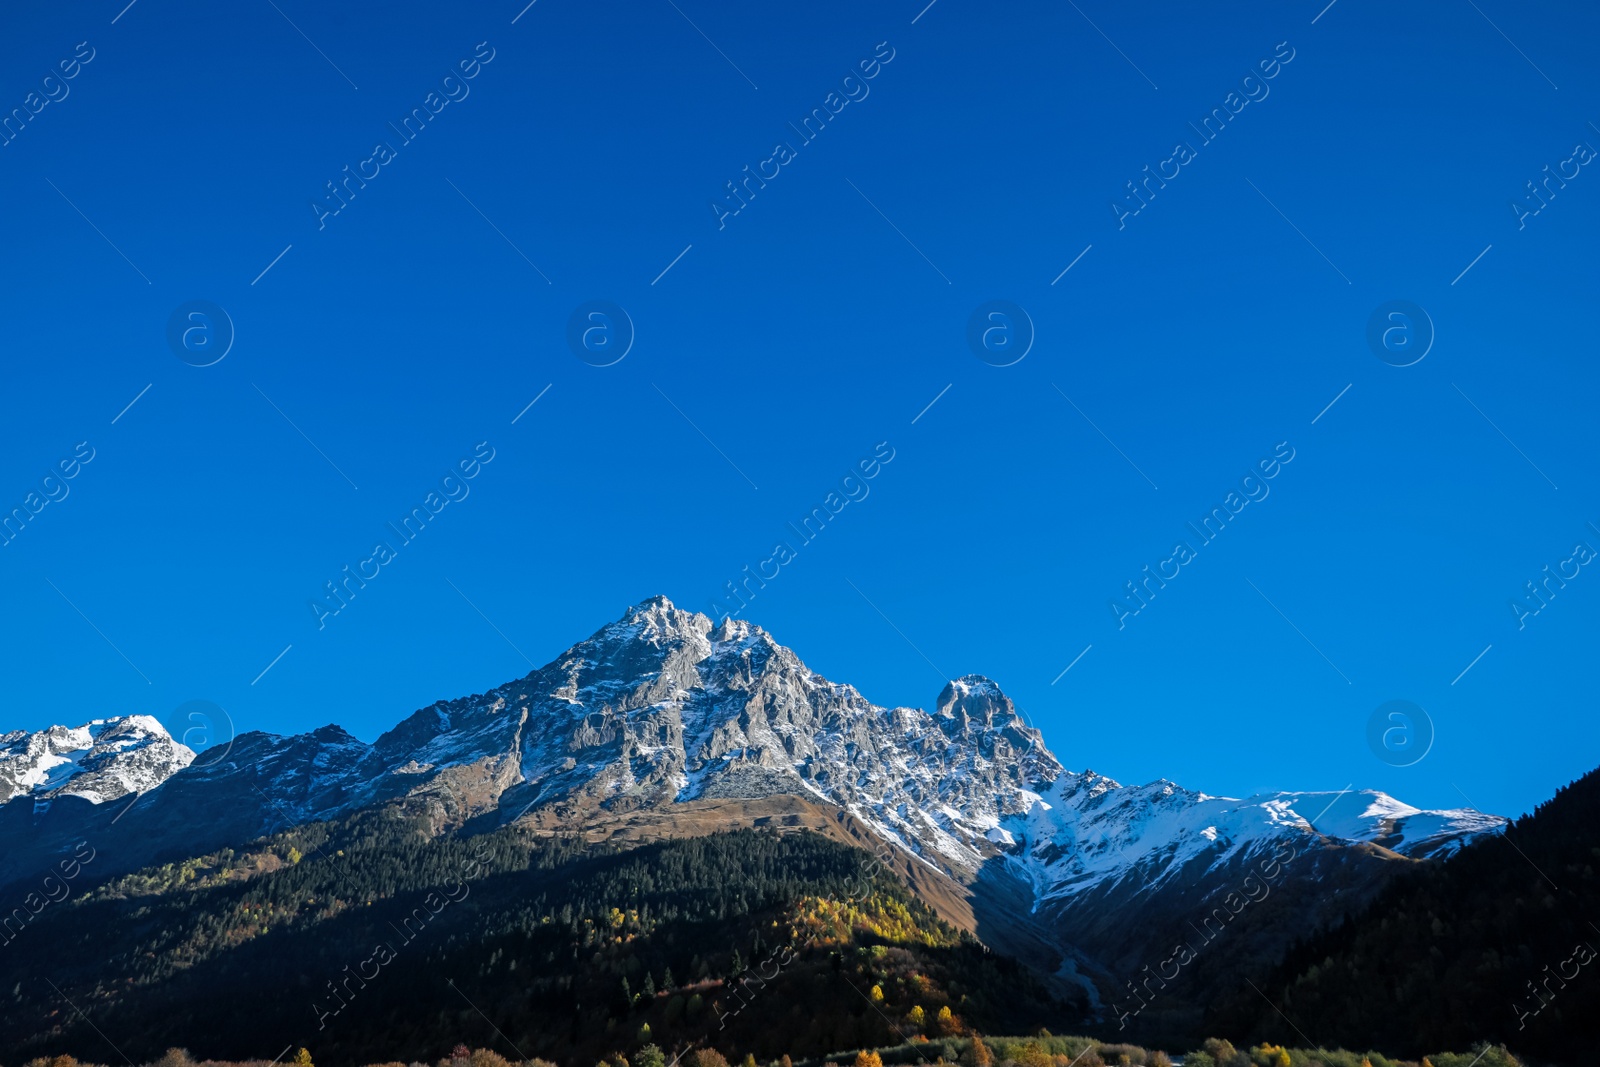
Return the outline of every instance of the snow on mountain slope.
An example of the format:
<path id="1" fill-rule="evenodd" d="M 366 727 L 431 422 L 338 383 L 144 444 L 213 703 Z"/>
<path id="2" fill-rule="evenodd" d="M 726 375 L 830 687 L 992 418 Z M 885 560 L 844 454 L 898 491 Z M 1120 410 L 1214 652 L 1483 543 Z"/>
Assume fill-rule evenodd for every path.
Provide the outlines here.
<path id="1" fill-rule="evenodd" d="M 20 796 L 48 799 L 65 795 L 79 796 L 96 804 L 153 789 L 194 760 L 195 752 L 175 741 L 154 717 L 136 715 L 94 720 L 77 728 L 56 726 L 34 733 L 16 731 L 0 736 L 0 804 Z"/>
<path id="2" fill-rule="evenodd" d="M 1504 829 L 1508 820 L 1469 809 L 1419 810 L 1384 793 L 1370 790 L 1357 790 L 1344 793 L 1282 793 L 1274 795 L 1301 813 L 1322 811 L 1316 818 L 1316 830 L 1339 839 L 1370 842 L 1412 858 L 1442 857 L 1453 853 L 1479 835 L 1497 833 Z"/>
<path id="3" fill-rule="evenodd" d="M 1207 868 L 1222 869 L 1282 842 L 1300 840 L 1309 831 L 1341 844 L 1372 843 L 1416 859 L 1446 855 L 1482 834 L 1500 832 L 1507 820 L 1469 810 L 1422 811 L 1375 791 L 1269 793 L 1240 800 L 1197 793 L 1163 780 L 1132 788 L 1086 770 L 1082 775 L 1066 772 L 1045 788 L 1025 815 L 1008 820 L 1003 826 L 1019 843 L 1009 860 L 1018 874 L 1035 887 L 1036 907 L 1130 879 L 1141 893 L 1156 894 L 1167 881 L 1190 876 L 1192 861 L 1202 860 Z"/>

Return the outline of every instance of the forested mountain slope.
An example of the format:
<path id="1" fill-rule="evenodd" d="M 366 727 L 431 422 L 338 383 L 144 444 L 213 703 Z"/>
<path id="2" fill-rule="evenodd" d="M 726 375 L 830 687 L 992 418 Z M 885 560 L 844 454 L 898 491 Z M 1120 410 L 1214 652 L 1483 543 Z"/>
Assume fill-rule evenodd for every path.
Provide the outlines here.
<path id="1" fill-rule="evenodd" d="M 591 1062 L 609 1052 L 704 1042 L 775 1057 L 900 1040 L 905 1035 L 954 1033 L 964 1025 L 1010 1031 L 1082 1017 L 1084 1004 L 1058 1001 L 1021 965 L 994 954 L 937 917 L 867 853 L 813 834 L 746 830 L 642 845 L 590 844 L 508 828 L 477 837 L 437 836 L 390 812 L 298 827 L 240 852 L 228 850 L 116 879 L 40 913 L 0 954 L 0 1044 L 10 1057 L 63 1052 L 104 1060 L 108 1035 L 129 1057 L 152 1058 L 173 1044 L 216 1058 L 271 1057 L 289 1042 L 312 1049 L 320 1067 L 446 1054 L 457 1042 L 491 1045 L 497 1028 L 528 1053 L 568 1063 Z"/>
<path id="2" fill-rule="evenodd" d="M 1247 987 L 1217 1006 L 1209 1021 L 1213 1030 L 1283 1040 L 1306 1035 L 1317 1042 L 1374 1045 L 1408 1055 L 1488 1038 L 1531 1057 L 1569 1063 L 1588 1062 L 1600 1038 L 1600 817 L 1600 770 L 1571 783 L 1499 837 L 1482 840 L 1441 864 L 1424 865 L 1393 882 L 1359 916 L 1298 946 L 1263 989 L 1283 1011 L 1282 1017 Z"/>

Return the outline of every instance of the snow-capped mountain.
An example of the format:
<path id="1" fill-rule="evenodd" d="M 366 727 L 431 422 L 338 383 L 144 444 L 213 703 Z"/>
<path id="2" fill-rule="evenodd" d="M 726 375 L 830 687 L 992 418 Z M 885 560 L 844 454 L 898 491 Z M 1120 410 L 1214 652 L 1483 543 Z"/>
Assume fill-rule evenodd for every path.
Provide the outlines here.
<path id="1" fill-rule="evenodd" d="M 16 731 L 0 736 L 0 804 L 23 795 L 44 800 L 60 796 L 77 796 L 97 804 L 153 789 L 193 761 L 196 753 L 173 739 L 156 718 L 135 715 L 94 720 L 75 729 L 57 725 L 35 733 Z"/>
<path id="2" fill-rule="evenodd" d="M 945 885 L 965 887 L 979 934 L 1068 978 L 1080 967 L 1106 982 L 1191 909 L 1206 906 L 1254 863 L 1282 849 L 1315 855 L 1298 866 L 1305 905 L 1275 937 L 1285 939 L 1372 889 L 1398 864 L 1447 854 L 1480 835 L 1499 832 L 1506 820 L 1469 810 L 1421 811 L 1376 791 L 1280 792 L 1240 800 L 1209 796 L 1165 781 L 1127 787 L 1091 771 L 1068 772 L 994 682 L 973 674 L 948 682 L 930 710 L 875 705 L 853 687 L 818 675 L 758 625 L 686 612 L 655 596 L 536 671 L 486 693 L 420 709 L 369 745 L 334 725 L 294 737 L 244 733 L 219 758 L 199 761 L 149 718 L 108 719 L 77 729 L 6 735 L 0 758 L 0 800 L 59 796 L 48 811 L 0 802 L 0 849 L 22 870 L 91 835 L 111 865 L 136 866 L 177 850 L 186 855 L 380 804 L 397 804 L 438 831 L 524 820 L 575 828 L 695 801 L 711 805 L 787 796 L 851 816 Z M 95 805 L 140 791 L 114 828 Z"/>
<path id="3" fill-rule="evenodd" d="M 372 803 L 407 797 L 449 802 L 439 814 L 448 824 L 498 807 L 505 819 L 558 804 L 574 811 L 646 807 L 682 801 L 792 793 L 846 808 L 885 838 L 949 873 L 965 877 L 1000 856 L 1036 887 L 1040 902 L 1064 896 L 1154 862 L 1176 869 L 1201 854 L 1223 861 L 1285 834 L 1318 833 L 1339 842 L 1376 844 L 1408 856 L 1442 855 L 1505 821 L 1469 810 L 1421 812 L 1379 792 L 1273 793 L 1241 800 L 1213 797 L 1163 781 L 1130 788 L 1091 771 L 1067 772 L 996 684 L 976 674 L 950 681 L 932 709 L 876 706 L 853 687 L 820 677 L 758 625 L 728 618 L 719 624 L 655 596 L 537 671 L 479 696 L 437 703 L 415 713 L 369 745 L 334 725 L 292 738 L 253 732 L 238 738 L 224 758 L 188 769 L 195 756 L 147 715 L 0 736 L 0 798 L 78 796 L 95 803 L 153 790 L 171 777 L 184 794 L 246 783 L 262 795 L 247 807 L 264 829 L 334 816 Z M 136 807 L 160 803 L 154 792 Z"/>

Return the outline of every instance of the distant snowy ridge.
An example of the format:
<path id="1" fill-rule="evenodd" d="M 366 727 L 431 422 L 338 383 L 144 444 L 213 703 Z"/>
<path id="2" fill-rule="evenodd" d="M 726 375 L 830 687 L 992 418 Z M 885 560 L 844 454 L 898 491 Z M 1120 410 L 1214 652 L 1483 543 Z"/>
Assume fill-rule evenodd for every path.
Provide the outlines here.
<path id="1" fill-rule="evenodd" d="M 81 797 L 98 804 L 154 789 L 193 761 L 196 753 L 173 739 L 155 718 L 141 715 L 96 719 L 80 727 L 53 726 L 35 733 L 16 731 L 0 736 L 0 804 L 23 795 L 43 800 L 66 795 Z"/>
<path id="2" fill-rule="evenodd" d="M 1280 842 L 1300 841 L 1309 831 L 1340 844 L 1374 844 L 1410 858 L 1442 858 L 1481 835 L 1501 832 L 1507 820 L 1468 809 L 1424 812 L 1377 791 L 1275 792 L 1239 800 L 1196 793 L 1164 780 L 1130 788 L 1087 770 L 1082 775 L 1066 772 L 1043 789 L 1026 813 L 1001 824 L 1008 838 L 1018 843 L 1007 858 L 1016 873 L 1034 887 L 1036 906 L 1064 901 L 1084 891 L 1099 891 L 1127 879 L 1136 879 L 1142 892 L 1156 892 L 1169 879 L 1188 877 L 1196 860 L 1206 868 L 1225 869 Z"/>

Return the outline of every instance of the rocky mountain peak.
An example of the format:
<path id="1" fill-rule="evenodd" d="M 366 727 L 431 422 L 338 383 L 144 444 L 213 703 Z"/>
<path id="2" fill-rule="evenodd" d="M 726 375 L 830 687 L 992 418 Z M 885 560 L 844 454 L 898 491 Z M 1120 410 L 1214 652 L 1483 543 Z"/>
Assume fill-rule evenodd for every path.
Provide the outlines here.
<path id="1" fill-rule="evenodd" d="M 618 639 L 643 641 L 649 643 L 660 643 L 688 638 L 692 634 L 704 635 L 712 630 L 714 625 L 709 618 L 701 614 L 677 608 L 667 596 L 651 596 L 628 608 L 618 622 L 602 629 L 596 638 L 602 634 Z"/>
<path id="2" fill-rule="evenodd" d="M 1019 788 L 1042 789 L 1061 775 L 1062 767 L 1045 745 L 1042 734 L 1029 725 L 997 683 L 982 675 L 969 674 L 948 683 L 937 698 L 933 718 L 943 733 L 957 743 L 973 746 L 984 758 L 1015 769 L 1015 783 Z"/>
<path id="3" fill-rule="evenodd" d="M 979 674 L 969 674 L 949 682 L 940 693 L 936 701 L 935 714 L 940 720 L 951 723 L 953 732 L 961 733 L 1007 727 L 1017 724 L 1026 725 L 1012 702 L 995 682 Z"/>

